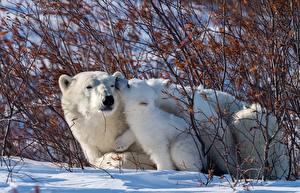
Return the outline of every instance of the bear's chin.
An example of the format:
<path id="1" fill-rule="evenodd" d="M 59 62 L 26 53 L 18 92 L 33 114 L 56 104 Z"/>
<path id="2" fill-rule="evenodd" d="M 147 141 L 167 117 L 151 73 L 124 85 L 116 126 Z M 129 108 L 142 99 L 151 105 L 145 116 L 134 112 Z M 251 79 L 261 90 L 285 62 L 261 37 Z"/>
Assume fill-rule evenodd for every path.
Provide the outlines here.
<path id="1" fill-rule="evenodd" d="M 113 114 L 114 110 L 115 110 L 114 106 L 110 107 L 103 107 L 99 108 L 98 112 L 100 113 L 108 116 Z"/>

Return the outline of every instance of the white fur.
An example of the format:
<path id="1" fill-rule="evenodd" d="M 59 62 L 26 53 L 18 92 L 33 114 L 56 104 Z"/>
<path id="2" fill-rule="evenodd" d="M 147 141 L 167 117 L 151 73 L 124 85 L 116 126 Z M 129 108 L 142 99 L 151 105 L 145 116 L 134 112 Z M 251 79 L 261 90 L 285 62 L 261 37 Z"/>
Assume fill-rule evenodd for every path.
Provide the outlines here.
<path id="1" fill-rule="evenodd" d="M 180 85 L 170 84 L 166 79 L 150 79 L 146 82 L 155 90 L 159 97 L 156 98 L 156 105 L 165 111 L 176 115 L 183 118 L 189 122 L 189 116 L 187 106 L 188 103 L 186 94 L 192 98 L 194 103 L 193 109 L 197 126 L 199 130 L 201 138 L 205 146 L 210 163 L 214 164 L 221 172 L 225 173 L 230 172 L 234 172 L 234 168 L 236 163 L 235 148 L 235 143 L 233 139 L 232 132 L 228 125 L 231 120 L 232 114 L 244 108 L 245 103 L 238 100 L 233 96 L 225 92 L 209 89 L 205 89 L 200 85 L 193 93 L 190 87 L 186 87 L 182 88 Z M 228 160 L 228 165 L 225 164 L 225 159 Z"/>
<path id="2" fill-rule="evenodd" d="M 194 93 L 191 88 L 187 86 L 182 87 L 182 86 L 175 84 L 171 84 L 168 80 L 164 79 L 149 79 L 146 83 L 154 89 L 158 96 L 155 101 L 157 106 L 166 111 L 181 117 L 187 117 L 186 110 L 186 104 L 188 103 L 186 95 L 190 96 L 191 98 Z M 234 113 L 245 108 L 248 105 L 244 102 L 239 100 L 231 94 L 221 91 L 210 89 L 204 89 L 201 84 L 196 90 L 202 96 L 203 100 L 206 100 L 209 105 L 221 116 L 223 116 L 224 120 L 229 124 Z"/>
<path id="3" fill-rule="evenodd" d="M 287 177 L 289 168 L 288 161 L 287 150 L 285 146 L 279 142 L 282 141 L 282 131 L 277 132 L 278 128 L 276 117 L 268 112 L 258 104 L 254 104 L 247 108 L 237 112 L 234 116 L 232 127 L 233 134 L 235 135 L 240 151 L 240 166 L 242 170 L 250 170 L 245 173 L 251 177 L 260 177 L 264 169 L 265 146 L 266 141 L 272 137 L 275 138 L 269 143 L 268 157 L 266 158 L 270 165 L 271 169 L 270 176 L 267 177 L 273 179 Z"/>
<path id="4" fill-rule="evenodd" d="M 120 98 L 114 87 L 116 77 L 121 75 L 118 72 L 111 76 L 104 72 L 97 71 L 81 72 L 73 77 L 62 75 L 59 80 L 59 84 L 62 92 L 62 106 L 66 120 L 71 129 L 73 134 L 80 144 L 84 152 L 86 157 L 90 163 L 97 166 L 101 166 L 103 160 L 102 156 L 106 153 L 114 151 L 114 144 L 116 137 L 125 131 L 128 127 L 125 116 L 123 112 L 123 105 L 120 101 Z M 114 98 L 114 103 L 111 108 L 107 109 L 103 104 L 104 96 L 112 95 Z M 131 150 L 138 150 L 138 147 L 132 147 Z"/>
<path id="5" fill-rule="evenodd" d="M 194 97 L 192 90 L 188 87 L 183 88 L 179 85 L 174 84 L 170 84 L 168 80 L 162 79 L 150 79 L 145 82 L 156 92 L 155 101 L 155 105 L 164 111 L 185 119 L 185 125 L 187 128 L 190 124 L 189 116 L 187 106 L 188 103 L 186 95 L 187 94 L 194 99 L 194 104 L 193 111 L 194 109 L 196 123 L 200 133 L 199 134 L 205 146 L 205 150 L 211 163 L 213 163 L 222 173 L 234 172 L 234 167 L 236 163 L 235 151 L 234 150 L 235 145 L 231 131 L 227 124 L 217 111 L 226 107 L 230 113 L 230 114 L 243 108 L 243 103 L 237 100 L 231 95 L 224 92 L 207 89 L 200 87 L 194 92 Z M 178 154 L 179 150 L 175 150 L 180 147 L 183 151 L 184 147 L 186 153 L 191 147 L 190 143 L 194 144 L 199 139 L 193 139 L 189 138 L 183 141 L 178 140 L 177 145 L 172 146 L 172 149 L 177 151 L 170 151 L 174 154 L 177 154 L 177 158 L 182 157 L 186 157 L 184 152 L 179 156 Z M 135 117 L 134 121 L 139 121 L 140 118 Z M 176 128 L 181 128 L 183 127 L 177 124 Z M 228 165 L 225 164 L 225 160 L 228 160 Z M 146 90 L 146 87 L 142 93 L 145 94 Z M 131 99 L 126 99 L 126 103 Z M 153 116 L 151 120 L 156 120 Z M 186 159 L 184 163 L 189 163 Z M 194 163 L 193 161 L 189 161 L 190 163 Z M 230 108 L 234 105 L 234 108 Z"/>
<path id="6" fill-rule="evenodd" d="M 153 88 L 148 85 L 144 80 L 130 80 L 129 82 L 130 88 L 121 89 L 121 95 L 125 104 L 125 110 L 127 119 L 130 129 L 116 140 L 116 148 L 119 150 L 128 147 L 123 143 L 130 141 L 132 135 L 131 130 L 142 147 L 150 156 L 156 165 L 158 170 L 167 170 L 174 169 L 175 165 L 178 169 L 198 171 L 202 169 L 206 162 L 201 151 L 198 151 L 197 147 L 191 135 L 187 133 L 189 125 L 185 120 L 174 115 L 161 110 L 155 104 L 155 99 L 157 98 L 157 94 Z M 198 144 L 200 150 L 202 145 Z"/>
<path id="7" fill-rule="evenodd" d="M 208 155 L 210 162 L 216 164 L 218 169 L 225 173 L 229 172 L 233 172 L 236 163 L 236 159 L 234 151 L 234 142 L 231 131 L 226 122 L 219 116 L 214 107 L 207 98 L 207 96 L 203 95 L 203 91 L 196 90 L 194 94 L 194 104 L 193 109 L 197 127 L 202 140 L 205 145 L 205 150 Z"/>
<path id="8" fill-rule="evenodd" d="M 186 107 L 185 103 L 187 103 L 187 98 L 180 92 L 184 92 L 180 86 L 175 84 L 170 84 L 169 80 L 163 79 L 148 79 L 150 80 L 146 80 L 147 84 L 156 92 L 155 104 L 161 109 L 165 111 L 181 117 L 184 118 L 188 118 L 188 116 L 186 112 Z M 189 96 L 191 92 L 189 88 L 186 88 L 187 90 Z"/>
<path id="9" fill-rule="evenodd" d="M 241 110 L 247 106 L 247 104 L 246 103 L 239 100 L 232 95 L 228 93 L 221 91 L 210 89 L 205 89 L 201 86 L 199 86 L 197 90 L 198 90 L 205 100 L 207 100 L 210 105 L 214 108 L 216 112 L 218 112 L 220 116 L 221 116 L 227 121 L 228 125 L 231 121 L 233 114 L 240 110 Z"/>

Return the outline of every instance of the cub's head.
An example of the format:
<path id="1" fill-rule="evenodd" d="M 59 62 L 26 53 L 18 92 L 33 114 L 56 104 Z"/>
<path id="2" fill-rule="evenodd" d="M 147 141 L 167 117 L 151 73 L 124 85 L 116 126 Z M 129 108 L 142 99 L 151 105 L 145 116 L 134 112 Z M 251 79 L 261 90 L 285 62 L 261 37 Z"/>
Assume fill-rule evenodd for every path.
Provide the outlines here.
<path id="1" fill-rule="evenodd" d="M 133 79 L 128 81 L 125 79 L 121 78 L 117 78 L 116 82 L 116 86 L 118 90 L 119 90 L 125 105 L 128 106 L 134 106 L 138 105 L 145 106 L 153 106 L 157 95 L 152 87 L 148 84 L 146 80 Z"/>
<path id="2" fill-rule="evenodd" d="M 73 77 L 66 75 L 61 75 L 59 79 L 59 85 L 62 92 L 62 106 L 65 112 L 78 113 L 84 116 L 97 113 L 103 113 L 107 115 L 111 115 L 118 106 L 120 101 L 115 87 L 116 79 L 123 77 L 121 73 L 117 72 L 112 75 L 107 74 L 106 72 L 96 71 L 89 71 L 85 72 L 81 72 Z"/>

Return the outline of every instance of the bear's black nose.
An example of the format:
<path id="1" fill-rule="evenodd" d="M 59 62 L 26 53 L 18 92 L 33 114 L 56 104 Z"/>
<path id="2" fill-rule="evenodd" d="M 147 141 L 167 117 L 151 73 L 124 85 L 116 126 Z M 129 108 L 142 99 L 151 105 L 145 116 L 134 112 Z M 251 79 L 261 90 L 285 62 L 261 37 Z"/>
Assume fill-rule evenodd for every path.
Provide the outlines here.
<path id="1" fill-rule="evenodd" d="M 113 96 L 109 95 L 111 96 L 105 96 L 104 100 L 102 101 L 103 105 L 108 106 L 108 107 L 113 105 L 114 104 L 114 100 Z"/>

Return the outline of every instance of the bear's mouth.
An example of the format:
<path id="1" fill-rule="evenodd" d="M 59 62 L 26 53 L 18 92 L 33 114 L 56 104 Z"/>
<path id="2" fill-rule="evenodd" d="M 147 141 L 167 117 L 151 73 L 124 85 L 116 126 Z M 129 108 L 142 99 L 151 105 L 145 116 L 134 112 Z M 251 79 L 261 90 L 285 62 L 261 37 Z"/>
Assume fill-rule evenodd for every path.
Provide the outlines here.
<path id="1" fill-rule="evenodd" d="M 113 107 L 111 106 L 103 106 L 105 107 L 101 107 L 99 110 L 103 112 L 112 111 L 113 109 Z"/>

